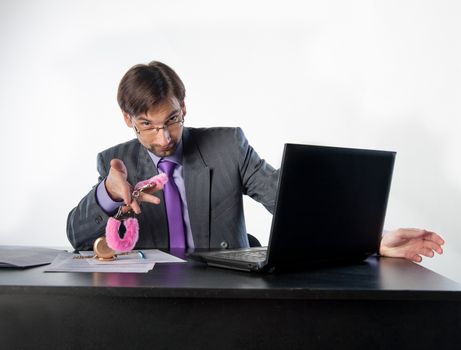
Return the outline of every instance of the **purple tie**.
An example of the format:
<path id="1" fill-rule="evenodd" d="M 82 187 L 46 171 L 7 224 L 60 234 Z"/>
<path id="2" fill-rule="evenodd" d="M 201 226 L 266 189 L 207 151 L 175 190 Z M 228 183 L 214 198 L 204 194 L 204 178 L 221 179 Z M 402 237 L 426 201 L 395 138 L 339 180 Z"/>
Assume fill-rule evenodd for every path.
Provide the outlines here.
<path id="1" fill-rule="evenodd" d="M 185 234 L 182 210 L 182 205 L 178 189 L 173 179 L 173 173 L 176 163 L 166 160 L 161 160 L 158 165 L 159 169 L 167 175 L 169 180 L 165 185 L 163 190 L 164 192 L 164 199 L 166 207 L 168 224 L 169 230 L 170 248 L 185 248 Z"/>

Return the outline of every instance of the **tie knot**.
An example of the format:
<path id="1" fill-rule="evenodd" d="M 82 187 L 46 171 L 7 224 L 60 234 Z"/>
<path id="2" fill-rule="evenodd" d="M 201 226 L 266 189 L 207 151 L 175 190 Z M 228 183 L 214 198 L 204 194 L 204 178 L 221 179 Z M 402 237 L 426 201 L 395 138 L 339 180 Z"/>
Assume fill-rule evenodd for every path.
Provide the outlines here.
<path id="1" fill-rule="evenodd" d="M 175 166 L 176 168 L 176 163 L 166 160 L 161 160 L 158 165 L 159 169 L 163 172 L 170 178 L 172 176 Z"/>

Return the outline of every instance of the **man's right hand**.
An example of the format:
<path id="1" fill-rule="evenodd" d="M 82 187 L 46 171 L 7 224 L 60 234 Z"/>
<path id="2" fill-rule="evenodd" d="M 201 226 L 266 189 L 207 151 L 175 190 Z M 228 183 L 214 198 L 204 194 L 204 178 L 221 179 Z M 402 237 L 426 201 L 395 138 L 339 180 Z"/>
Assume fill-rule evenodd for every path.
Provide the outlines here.
<path id="1" fill-rule="evenodd" d="M 132 199 L 131 194 L 133 190 L 133 186 L 127 181 L 128 172 L 126 167 L 121 159 L 112 159 L 110 163 L 110 168 L 109 173 L 105 181 L 105 187 L 110 197 L 115 201 L 119 201 L 123 200 L 125 204 L 130 206 L 133 211 L 138 215 L 141 211 L 139 204 L 137 201 Z M 150 194 L 158 190 L 154 187 L 143 193 L 138 197 L 138 201 L 146 201 L 155 204 L 160 204 L 160 199 Z"/>

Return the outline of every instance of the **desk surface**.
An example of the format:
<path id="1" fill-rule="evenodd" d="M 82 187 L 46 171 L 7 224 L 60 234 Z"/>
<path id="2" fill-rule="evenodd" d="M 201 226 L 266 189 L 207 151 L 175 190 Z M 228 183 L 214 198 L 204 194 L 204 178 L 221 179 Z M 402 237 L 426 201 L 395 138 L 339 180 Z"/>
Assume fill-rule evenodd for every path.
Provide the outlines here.
<path id="1" fill-rule="evenodd" d="M 221 350 L 232 349 L 368 349 L 372 343 L 374 349 L 402 348 L 407 349 L 458 349 L 461 342 L 461 285 L 418 265 L 401 259 L 371 257 L 363 263 L 353 265 L 318 268 L 309 271 L 271 274 L 259 274 L 212 268 L 197 262 L 169 264 L 158 264 L 147 274 L 97 273 L 44 273 L 46 266 L 22 270 L 0 269 L 0 330 L 0 343 L 4 349 L 126 349 L 130 348 L 143 349 L 214 349 L 218 346 Z"/>
<path id="2" fill-rule="evenodd" d="M 403 300 L 407 299 L 432 300 L 461 300 L 461 285 L 421 266 L 402 259 L 371 257 L 362 263 L 353 265 L 313 268 L 308 271 L 267 274 L 250 273 L 209 267 L 201 263 L 193 262 L 165 264 L 157 264 L 151 272 L 143 274 L 133 273 L 47 273 L 44 266 L 27 269 L 0 269 L 0 294 L 23 293 L 72 294 L 77 293 L 81 295 L 104 295 L 128 297 L 223 298 L 289 299 L 330 299 Z M 176 251 L 171 253 L 183 258 L 183 253 Z"/>

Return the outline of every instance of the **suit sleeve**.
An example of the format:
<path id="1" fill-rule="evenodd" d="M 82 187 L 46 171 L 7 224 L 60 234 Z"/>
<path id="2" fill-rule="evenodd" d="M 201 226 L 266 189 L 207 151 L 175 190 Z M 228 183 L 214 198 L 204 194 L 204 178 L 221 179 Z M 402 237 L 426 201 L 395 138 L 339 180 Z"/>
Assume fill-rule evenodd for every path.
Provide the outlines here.
<path id="1" fill-rule="evenodd" d="M 96 198 L 96 192 L 98 184 L 106 178 L 107 174 L 108 163 L 104 159 L 102 153 L 99 153 L 97 157 L 97 167 L 99 175 L 98 182 L 83 199 L 79 202 L 77 206 L 70 211 L 67 220 L 67 236 L 74 249 L 79 250 L 91 250 L 95 239 L 105 234 L 105 227 L 109 216 L 106 213 L 98 204 Z"/>
<path id="2" fill-rule="evenodd" d="M 239 170 L 241 175 L 242 187 L 242 192 L 264 205 L 269 212 L 273 213 L 275 206 L 275 200 L 277 185 L 278 184 L 279 170 L 275 169 L 263 159 L 261 159 L 254 149 L 249 144 L 243 132 L 240 128 L 236 128 L 236 136 L 239 152 Z"/>

